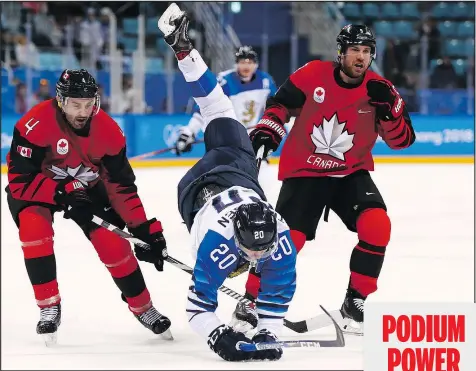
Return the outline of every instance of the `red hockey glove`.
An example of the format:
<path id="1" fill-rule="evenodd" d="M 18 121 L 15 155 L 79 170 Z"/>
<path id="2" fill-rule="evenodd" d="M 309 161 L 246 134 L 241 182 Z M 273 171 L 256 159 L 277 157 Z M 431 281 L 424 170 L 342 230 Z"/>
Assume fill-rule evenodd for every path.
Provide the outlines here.
<path id="1" fill-rule="evenodd" d="M 381 80 L 373 79 L 368 81 L 366 86 L 367 88 L 368 96 L 370 97 L 369 104 L 375 107 L 378 118 L 384 121 L 394 121 L 402 115 L 405 103 L 396 90 L 392 84 L 391 86 L 388 82 Z"/>
<path id="2" fill-rule="evenodd" d="M 163 230 L 160 222 L 154 218 L 135 227 L 128 227 L 128 229 L 132 235 L 150 245 L 150 247 L 142 247 L 138 245 L 135 245 L 135 254 L 138 260 L 153 263 L 159 271 L 163 271 L 164 259 L 168 257 L 165 239 L 163 235 Z"/>
<path id="3" fill-rule="evenodd" d="M 93 215 L 92 210 L 92 203 L 88 196 L 85 188 L 82 183 L 78 180 L 68 177 L 62 181 L 56 186 L 54 199 L 56 203 L 65 209 L 64 218 L 69 219 L 73 219 L 78 225 L 83 226 L 92 220 Z"/>
<path id="4" fill-rule="evenodd" d="M 262 118 L 258 123 L 255 129 L 249 134 L 252 145 L 256 155 L 258 151 L 263 145 L 265 147 L 263 159 L 264 159 L 272 152 L 277 150 L 282 140 L 286 134 L 285 129 L 279 124 L 271 120 L 266 118 Z"/>

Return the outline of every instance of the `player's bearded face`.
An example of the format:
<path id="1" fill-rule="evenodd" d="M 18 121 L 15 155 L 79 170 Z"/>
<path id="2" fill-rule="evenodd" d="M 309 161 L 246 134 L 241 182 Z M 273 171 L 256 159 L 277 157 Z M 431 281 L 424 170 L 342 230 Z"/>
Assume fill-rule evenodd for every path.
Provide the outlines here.
<path id="1" fill-rule="evenodd" d="M 257 63 L 256 63 L 249 59 L 242 59 L 238 61 L 237 65 L 237 69 L 238 73 L 242 78 L 246 79 L 250 79 L 255 72 L 257 68 Z"/>
<path id="2" fill-rule="evenodd" d="M 368 46 L 353 45 L 348 47 L 345 53 L 341 58 L 342 68 L 346 74 L 350 77 L 355 78 L 361 77 L 363 75 L 370 65 L 371 59 L 371 48 Z"/>
<path id="3" fill-rule="evenodd" d="M 84 127 L 91 116 L 93 112 L 94 107 L 96 100 L 95 98 L 68 98 L 66 104 L 63 105 L 62 108 L 65 114 L 67 120 L 72 127 L 76 129 L 80 129 Z"/>

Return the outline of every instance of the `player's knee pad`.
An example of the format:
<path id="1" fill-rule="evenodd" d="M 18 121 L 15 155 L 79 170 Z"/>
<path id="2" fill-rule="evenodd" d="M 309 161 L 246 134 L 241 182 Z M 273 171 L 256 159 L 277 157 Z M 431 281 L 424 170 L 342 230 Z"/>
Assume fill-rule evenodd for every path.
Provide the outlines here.
<path id="1" fill-rule="evenodd" d="M 306 241 L 306 235 L 302 232 L 295 230 L 290 230 L 290 232 L 291 238 L 296 248 L 297 253 L 298 252 L 303 248 Z"/>
<path id="2" fill-rule="evenodd" d="M 391 223 L 387 213 L 383 208 L 372 208 L 364 211 L 358 217 L 356 225 L 359 240 L 371 245 L 384 247 L 387 246 L 390 240 L 391 232 Z"/>
<path id="3" fill-rule="evenodd" d="M 53 254 L 53 242 L 54 232 L 52 226 L 52 219 L 50 211 L 46 208 L 39 206 L 31 206 L 24 209 L 20 212 L 18 217 L 19 221 L 19 235 L 25 259 L 30 259 L 48 256 Z"/>
<path id="4" fill-rule="evenodd" d="M 114 278 L 121 278 L 129 275 L 138 268 L 138 263 L 130 247 L 130 243 L 117 235 L 103 228 L 100 228 L 90 233 L 90 239 L 100 259 L 108 269 Z"/>

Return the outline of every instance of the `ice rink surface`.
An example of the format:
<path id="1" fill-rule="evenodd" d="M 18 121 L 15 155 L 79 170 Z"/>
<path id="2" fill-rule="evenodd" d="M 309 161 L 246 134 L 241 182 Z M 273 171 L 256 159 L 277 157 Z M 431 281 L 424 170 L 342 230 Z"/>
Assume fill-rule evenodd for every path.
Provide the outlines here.
<path id="1" fill-rule="evenodd" d="M 347 347 L 332 349 L 286 349 L 280 362 L 230 363 L 222 361 L 188 325 L 185 307 L 190 276 L 168 264 L 161 274 L 150 265 L 140 263 L 154 302 L 158 309 L 171 319 L 175 340 L 170 342 L 158 339 L 139 324 L 128 310 L 110 276 L 86 238 L 74 224 L 57 214 L 55 220 L 55 250 L 63 315 L 56 348 L 46 348 L 35 330 L 39 315 L 25 268 L 17 231 L 7 208 L 5 193 L 2 189 L 2 244 L 1 248 L 2 280 L 1 308 L 2 312 L 2 369 L 275 369 L 354 370 L 363 368 L 362 338 L 347 337 Z M 387 204 L 392 224 L 392 234 L 380 280 L 379 291 L 367 301 L 408 301 L 441 302 L 472 301 L 474 289 L 474 165 L 411 165 L 377 164 L 373 176 Z M 297 291 L 286 318 L 295 321 L 319 314 L 319 303 L 330 309 L 337 309 L 343 301 L 349 277 L 348 263 L 351 252 L 357 241 L 357 236 L 346 229 L 332 211 L 327 224 L 321 220 L 315 240 L 308 243 L 298 257 L 298 276 Z M 170 255 L 191 265 L 188 233 L 180 218 L 176 204 L 176 185 L 187 169 L 183 168 L 136 169 L 137 185 L 149 217 L 162 219 Z M 262 170 L 266 178 L 264 186 L 271 203 L 275 204 L 281 184 L 276 180 L 277 166 L 270 166 Z M 334 334 L 331 328 L 304 335 L 292 333 L 286 329 L 283 340 L 331 338 Z M 220 292 L 218 314 L 228 324 L 236 302 Z M 229 287 L 243 294 L 246 274 L 224 283 Z M 2 174 L 2 188 L 6 185 L 6 176 Z"/>

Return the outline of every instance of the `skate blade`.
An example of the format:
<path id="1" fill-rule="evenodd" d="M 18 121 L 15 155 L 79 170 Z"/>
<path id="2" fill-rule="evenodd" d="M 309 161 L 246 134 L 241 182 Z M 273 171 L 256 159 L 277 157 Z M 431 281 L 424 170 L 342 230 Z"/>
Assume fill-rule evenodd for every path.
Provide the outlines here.
<path id="1" fill-rule="evenodd" d="M 158 28 L 163 32 L 165 37 L 169 36 L 171 34 L 175 31 L 175 26 L 170 24 L 174 20 L 181 17 L 185 13 L 173 2 L 166 10 L 160 18 L 158 22 Z"/>
<path id="2" fill-rule="evenodd" d="M 56 345 L 57 343 L 57 332 L 52 333 L 42 334 L 41 335 L 47 347 L 52 347 Z"/>
<path id="3" fill-rule="evenodd" d="M 164 340 L 170 341 L 174 340 L 173 336 L 170 329 L 167 329 L 167 330 L 160 334 L 158 335 Z"/>

